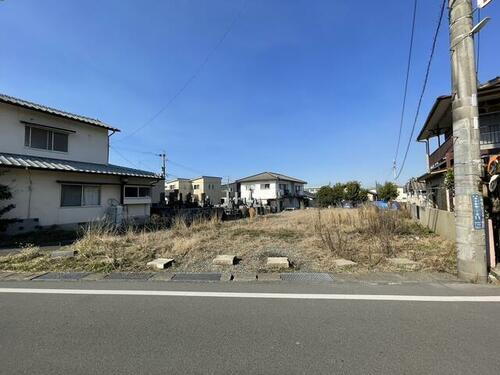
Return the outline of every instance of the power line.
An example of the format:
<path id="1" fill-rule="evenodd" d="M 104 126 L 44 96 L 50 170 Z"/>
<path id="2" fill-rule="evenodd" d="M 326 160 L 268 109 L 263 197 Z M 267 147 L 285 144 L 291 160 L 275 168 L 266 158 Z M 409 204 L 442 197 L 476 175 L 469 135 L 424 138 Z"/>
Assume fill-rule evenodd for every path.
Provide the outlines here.
<path id="1" fill-rule="evenodd" d="M 167 159 L 167 161 L 171 164 L 175 165 L 181 168 L 188 170 L 197 174 L 199 174 L 198 173 L 202 175 L 206 174 L 200 171 L 184 165 L 171 160 L 172 159 Z"/>
<path id="2" fill-rule="evenodd" d="M 476 42 L 477 49 L 476 68 L 476 79 L 478 79 L 479 66 L 480 60 L 480 37 L 481 33 L 478 32 L 477 35 L 477 44 Z M 477 13 L 477 22 L 479 23 L 481 19 L 481 8 L 478 8 Z"/>
<path id="3" fill-rule="evenodd" d="M 411 66 L 412 50 L 413 52 L 414 34 L 416 21 L 416 17 L 417 7 L 418 0 L 414 0 L 413 12 L 412 21 L 411 34 L 409 48 L 407 64 L 406 74 L 404 86 L 404 90 L 402 106 L 400 121 L 397 144 L 393 165 L 394 171 L 396 168 L 396 161 L 398 156 L 403 124 L 406 105 L 409 77 Z"/>
<path id="4" fill-rule="evenodd" d="M 153 115 L 150 119 L 127 135 L 122 138 L 117 140 L 117 142 L 120 142 L 139 132 L 141 130 L 149 125 L 169 107 L 187 88 L 197 77 L 204 67 L 209 61 L 212 56 L 218 49 L 222 44 L 230 33 L 243 12 L 247 0 L 243 0 L 239 11 L 237 12 L 232 21 L 227 28 L 218 41 L 214 46 L 208 53 L 205 58 L 202 62 L 194 72 L 185 82 L 180 88 L 167 102 L 160 110 Z"/>
<path id="5" fill-rule="evenodd" d="M 143 154 L 158 156 L 160 154 L 148 151 L 142 151 L 126 147 L 118 146 L 114 145 L 109 147 L 113 148 L 115 151 L 118 147 L 118 149 L 131 152 Z"/>
<path id="6" fill-rule="evenodd" d="M 109 146 L 114 152 L 124 160 L 135 167 L 135 168 L 140 169 L 140 167 L 135 163 L 126 158 L 124 155 L 114 148 L 110 146 Z"/>
<path id="7" fill-rule="evenodd" d="M 148 155 L 159 156 L 162 154 L 158 153 L 150 152 L 146 151 L 142 151 L 126 147 L 118 146 L 110 146 L 121 158 L 134 165 L 134 163 L 127 159 L 122 154 L 117 151 L 117 148 L 121 150 L 124 150 L 130 152 Z M 171 164 L 175 165 L 186 170 L 188 170 L 194 173 L 204 175 L 205 173 L 201 171 L 185 165 L 171 160 L 172 159 L 167 159 L 167 161 Z"/>
<path id="8" fill-rule="evenodd" d="M 446 1 L 447 0 L 443 0 L 441 6 L 440 13 L 437 26 L 434 34 L 431 51 L 429 59 L 427 66 L 421 93 L 419 99 L 414 119 L 410 136 L 407 145 L 401 167 L 395 179 L 396 180 L 399 178 L 404 168 L 407 157 L 413 136 L 415 128 L 418 118 L 422 102 L 426 89 L 430 71 L 431 65 L 435 50 L 438 35 L 441 27 Z"/>

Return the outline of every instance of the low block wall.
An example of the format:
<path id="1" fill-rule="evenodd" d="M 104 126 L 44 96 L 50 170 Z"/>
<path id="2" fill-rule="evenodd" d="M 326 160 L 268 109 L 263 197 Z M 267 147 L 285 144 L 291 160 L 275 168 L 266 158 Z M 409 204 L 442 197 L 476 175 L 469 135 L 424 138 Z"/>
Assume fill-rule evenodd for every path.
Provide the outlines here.
<path id="1" fill-rule="evenodd" d="M 434 232 L 449 240 L 454 241 L 456 240 L 455 223 L 455 217 L 453 212 L 446 211 L 428 207 L 419 206 L 412 204 L 409 208 L 413 218 Z"/>

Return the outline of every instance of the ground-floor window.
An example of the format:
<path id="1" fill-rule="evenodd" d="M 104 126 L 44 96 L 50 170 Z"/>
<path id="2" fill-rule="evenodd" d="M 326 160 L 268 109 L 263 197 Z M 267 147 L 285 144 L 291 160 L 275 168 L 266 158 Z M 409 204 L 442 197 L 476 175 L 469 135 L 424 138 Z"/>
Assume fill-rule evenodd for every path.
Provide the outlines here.
<path id="1" fill-rule="evenodd" d="M 100 196 L 101 198 L 100 186 L 90 185 L 64 184 L 61 187 L 61 207 L 96 206 L 100 205 Z"/>
<path id="2" fill-rule="evenodd" d="M 125 198 L 136 198 L 141 197 L 139 198 L 147 197 L 151 197 L 151 189 L 150 187 L 130 186 L 125 186 L 124 195 L 125 193 Z"/>

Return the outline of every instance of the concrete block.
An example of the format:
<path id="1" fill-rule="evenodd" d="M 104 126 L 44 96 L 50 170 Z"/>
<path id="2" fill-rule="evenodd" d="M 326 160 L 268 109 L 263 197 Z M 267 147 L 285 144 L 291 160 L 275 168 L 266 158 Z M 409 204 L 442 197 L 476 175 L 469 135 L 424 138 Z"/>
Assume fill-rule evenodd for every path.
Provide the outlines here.
<path id="1" fill-rule="evenodd" d="M 391 264 L 401 268 L 410 269 L 414 269 L 419 267 L 419 263 L 411 260 L 407 258 L 389 258 L 388 260 Z"/>
<path id="2" fill-rule="evenodd" d="M 53 258 L 72 257 L 74 257 L 77 253 L 77 251 L 75 250 L 56 250 L 58 251 L 53 251 L 50 253 L 50 257 Z"/>
<path id="3" fill-rule="evenodd" d="M 335 259 L 334 262 L 336 266 L 341 268 L 344 267 L 350 267 L 358 265 L 356 264 L 358 263 L 345 259 Z"/>
<path id="4" fill-rule="evenodd" d="M 234 256 L 236 255 L 219 255 L 213 260 L 213 264 L 216 265 L 234 265 L 236 257 Z"/>
<path id="5" fill-rule="evenodd" d="M 163 269 L 167 268 L 171 266 L 174 260 L 169 258 L 159 258 L 157 259 L 156 259 L 147 263 L 147 266 L 153 267 L 159 269 Z"/>
<path id="6" fill-rule="evenodd" d="M 257 276 L 258 281 L 281 281 L 281 278 L 279 273 L 259 273 Z"/>
<path id="7" fill-rule="evenodd" d="M 256 281 L 257 280 L 257 276 L 256 273 L 234 273 L 233 276 L 233 281 L 240 282 Z"/>
<path id="8" fill-rule="evenodd" d="M 271 268 L 286 269 L 290 267 L 290 263 L 287 257 L 268 257 L 267 260 L 267 266 Z"/>

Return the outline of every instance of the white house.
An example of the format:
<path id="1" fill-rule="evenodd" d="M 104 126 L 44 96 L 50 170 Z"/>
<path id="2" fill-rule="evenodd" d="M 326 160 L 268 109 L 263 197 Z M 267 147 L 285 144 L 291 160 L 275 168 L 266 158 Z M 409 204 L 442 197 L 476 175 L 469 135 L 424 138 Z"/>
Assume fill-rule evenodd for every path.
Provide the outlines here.
<path id="1" fill-rule="evenodd" d="M 98 120 L 70 113 L 0 94 L 0 184 L 9 186 L 13 198 L 5 204 L 13 203 L 16 207 L 7 213 L 4 217 L 20 220 L 9 228 L 9 232 L 25 231 L 41 227 L 56 225 L 61 226 L 74 225 L 107 217 L 142 220 L 149 216 L 151 202 L 151 187 L 161 179 L 156 173 L 109 164 L 109 137 L 120 130 Z"/>
<path id="2" fill-rule="evenodd" d="M 279 211 L 288 208 L 300 208 L 303 201 L 305 181 L 277 173 L 271 172 L 264 172 L 259 174 L 240 179 L 236 181 L 240 188 L 241 199 L 248 204 L 260 204 L 267 205 Z"/>

